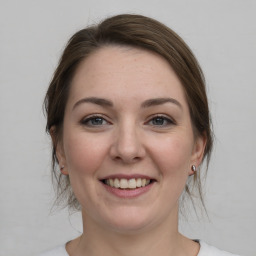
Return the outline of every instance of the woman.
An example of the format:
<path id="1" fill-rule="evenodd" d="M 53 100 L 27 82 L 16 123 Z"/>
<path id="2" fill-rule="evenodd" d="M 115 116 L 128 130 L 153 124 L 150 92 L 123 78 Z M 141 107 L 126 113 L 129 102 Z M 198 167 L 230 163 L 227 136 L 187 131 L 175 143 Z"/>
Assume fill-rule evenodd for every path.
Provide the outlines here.
<path id="1" fill-rule="evenodd" d="M 137 15 L 119 15 L 107 19 L 99 24 L 77 32 L 70 40 L 62 56 L 46 95 L 45 104 L 47 115 L 47 130 L 51 135 L 53 143 L 53 170 L 58 182 L 58 198 L 67 200 L 68 206 L 82 211 L 83 221 L 83 235 L 43 255 L 112 255 L 167 255 L 231 255 L 208 245 L 202 241 L 189 239 L 178 232 L 179 200 L 184 190 L 192 200 L 191 189 L 197 188 L 200 195 L 200 166 L 204 160 L 208 163 L 212 147 L 210 119 L 203 75 L 195 57 L 180 37 L 164 25 L 152 19 Z M 192 188 L 188 185 L 191 178 Z"/>

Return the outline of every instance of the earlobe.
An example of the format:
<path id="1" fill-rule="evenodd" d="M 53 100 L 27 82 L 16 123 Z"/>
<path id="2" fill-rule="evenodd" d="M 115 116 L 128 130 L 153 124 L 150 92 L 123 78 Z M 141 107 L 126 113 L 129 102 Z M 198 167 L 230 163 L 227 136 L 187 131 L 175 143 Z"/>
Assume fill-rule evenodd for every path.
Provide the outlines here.
<path id="1" fill-rule="evenodd" d="M 189 176 L 190 176 L 194 175 L 197 171 L 197 167 L 194 165 L 192 165 L 190 171 Z"/>
<path id="2" fill-rule="evenodd" d="M 59 165 L 61 173 L 64 175 L 68 175 L 68 173 L 66 165 L 66 161 L 62 145 L 60 144 L 62 143 L 57 143 L 56 150 L 56 156 L 58 160 Z"/>
<path id="3" fill-rule="evenodd" d="M 64 166 L 60 166 L 60 170 L 63 175 L 68 175 L 68 171 L 66 169 L 65 171 L 65 166 L 63 165 Z"/>
<path id="4" fill-rule="evenodd" d="M 55 151 L 56 156 L 60 169 L 61 173 L 65 175 L 68 175 L 68 172 L 65 167 L 66 165 L 66 161 L 64 152 L 62 143 L 61 142 L 56 133 L 56 128 L 54 125 L 52 128 L 51 126 L 50 133 L 51 137 L 53 146 Z"/>
<path id="5" fill-rule="evenodd" d="M 66 162 L 65 160 L 65 156 L 64 152 L 63 147 L 60 142 L 57 142 L 56 145 L 55 150 L 57 159 L 60 166 L 60 167 L 65 166 Z"/>
<path id="6" fill-rule="evenodd" d="M 191 167 L 189 171 L 189 175 L 193 175 L 195 172 L 197 168 L 201 163 L 203 159 L 205 149 L 206 145 L 207 139 L 205 135 L 201 135 L 196 138 L 195 142 L 191 159 Z M 196 169 L 193 167 L 194 165 L 196 168 Z"/>

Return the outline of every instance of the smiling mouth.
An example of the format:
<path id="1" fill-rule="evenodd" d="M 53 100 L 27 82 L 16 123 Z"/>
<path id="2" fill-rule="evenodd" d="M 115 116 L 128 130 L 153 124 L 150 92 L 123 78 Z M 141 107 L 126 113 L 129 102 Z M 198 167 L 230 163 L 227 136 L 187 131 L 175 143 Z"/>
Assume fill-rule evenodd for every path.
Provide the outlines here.
<path id="1" fill-rule="evenodd" d="M 155 182 L 155 180 L 143 178 L 137 178 L 127 179 L 123 178 L 119 179 L 117 178 L 113 178 L 115 179 L 107 179 L 101 180 L 103 183 L 111 187 L 119 189 L 134 189 L 144 187 L 154 182 Z"/>

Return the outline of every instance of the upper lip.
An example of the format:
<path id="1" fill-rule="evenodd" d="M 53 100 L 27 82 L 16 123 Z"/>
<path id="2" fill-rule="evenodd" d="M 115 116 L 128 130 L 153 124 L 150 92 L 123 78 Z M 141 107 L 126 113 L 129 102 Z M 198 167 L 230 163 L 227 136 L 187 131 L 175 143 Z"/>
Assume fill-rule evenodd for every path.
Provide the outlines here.
<path id="1" fill-rule="evenodd" d="M 133 178 L 137 179 L 139 178 L 143 179 L 156 180 L 156 179 L 147 175 L 139 174 L 128 174 L 130 175 L 124 174 L 111 174 L 113 175 L 109 175 L 102 178 L 100 178 L 100 180 L 113 179 L 117 178 L 118 179 L 125 179 L 129 180 L 130 179 L 135 179 Z"/>

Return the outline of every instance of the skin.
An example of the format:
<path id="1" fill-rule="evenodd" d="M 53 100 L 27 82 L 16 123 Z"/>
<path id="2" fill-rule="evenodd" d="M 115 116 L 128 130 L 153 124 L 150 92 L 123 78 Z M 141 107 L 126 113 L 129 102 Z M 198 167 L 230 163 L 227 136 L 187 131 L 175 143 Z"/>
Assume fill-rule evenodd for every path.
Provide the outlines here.
<path id="1" fill-rule="evenodd" d="M 141 49 L 113 46 L 107 46 L 96 51 L 83 61 L 78 68 L 73 79 L 65 112 L 62 139 L 57 145 L 57 155 L 60 165 L 64 165 L 63 173 L 69 175 L 73 190 L 82 208 L 84 232 L 82 236 L 68 243 L 66 248 L 70 255 L 130 255 L 197 255 L 199 248 L 198 244 L 181 235 L 178 231 L 178 201 L 186 183 L 188 176 L 193 174 L 190 166 L 200 164 L 202 159 L 206 140 L 202 137 L 195 138 L 193 131 L 187 102 L 180 81 L 168 63 L 161 56 Z M 108 191 L 101 181 L 105 177 L 111 175 L 136 175 L 148 175 L 154 182 L 146 192 L 133 198 L 121 198 Z M 154 104 L 146 104 L 149 100 L 171 98 L 171 101 Z M 87 100 L 92 97 L 107 100 L 111 106 L 104 101 Z"/>

